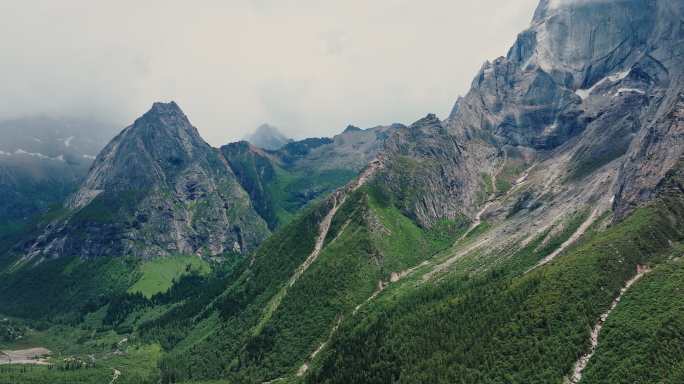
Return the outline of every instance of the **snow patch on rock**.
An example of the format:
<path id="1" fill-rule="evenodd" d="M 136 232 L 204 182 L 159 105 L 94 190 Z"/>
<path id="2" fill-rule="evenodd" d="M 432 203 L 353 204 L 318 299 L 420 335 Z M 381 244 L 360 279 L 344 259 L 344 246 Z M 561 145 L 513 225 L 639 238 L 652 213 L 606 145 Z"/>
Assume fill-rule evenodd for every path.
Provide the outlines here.
<path id="1" fill-rule="evenodd" d="M 603 83 L 607 81 L 611 83 L 615 83 L 621 81 L 628 76 L 631 70 L 625 70 L 627 71 L 622 71 L 608 76 L 602 79 L 597 82 L 591 87 L 587 89 L 579 89 L 574 93 L 584 100 L 588 98 L 598 86 L 602 85 Z"/>
<path id="2" fill-rule="evenodd" d="M 615 95 L 615 96 L 619 96 L 626 93 L 636 93 L 641 95 L 645 95 L 645 91 L 639 89 L 633 88 L 622 88 L 618 89 Z"/>

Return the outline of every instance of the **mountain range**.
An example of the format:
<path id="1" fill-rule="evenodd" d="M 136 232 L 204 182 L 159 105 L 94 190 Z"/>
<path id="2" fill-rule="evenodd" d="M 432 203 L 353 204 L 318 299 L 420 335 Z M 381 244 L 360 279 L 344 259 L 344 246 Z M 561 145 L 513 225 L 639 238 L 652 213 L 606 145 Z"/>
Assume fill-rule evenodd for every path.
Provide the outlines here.
<path id="1" fill-rule="evenodd" d="M 213 148 L 205 142 L 176 103 L 159 103 L 114 138 L 98 155 L 81 185 L 56 209 L 17 236 L 0 259 L 0 313 L 11 317 L 26 334 L 30 342 L 72 359 L 93 356 L 101 362 L 56 372 L 12 373 L 19 382 L 50 378 L 51 382 L 114 380 L 122 382 L 333 383 L 678 383 L 684 380 L 684 309 L 680 299 L 684 284 L 684 55 L 684 2 L 640 0 L 541 0 L 529 28 L 521 33 L 507 54 L 483 65 L 466 95 L 458 99 L 446 120 L 431 113 L 409 125 L 396 124 L 365 129 L 351 126 L 335 137 L 290 141 L 265 127 L 259 136 L 273 136 Z"/>

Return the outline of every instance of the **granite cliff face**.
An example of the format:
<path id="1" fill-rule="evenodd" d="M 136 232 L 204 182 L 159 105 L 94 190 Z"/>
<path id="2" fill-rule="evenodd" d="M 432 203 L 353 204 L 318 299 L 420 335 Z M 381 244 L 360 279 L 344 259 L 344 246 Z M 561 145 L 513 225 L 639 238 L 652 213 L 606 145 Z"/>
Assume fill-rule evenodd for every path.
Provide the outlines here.
<path id="1" fill-rule="evenodd" d="M 171 254 L 194 254 L 212 256 L 231 252 L 242 253 L 252 249 L 269 234 L 266 224 L 253 208 L 248 196 L 237 181 L 230 168 L 219 152 L 205 143 L 177 105 L 172 102 L 167 104 L 155 103 L 152 109 L 119 134 L 97 157 L 85 181 L 66 204 L 67 214 L 49 225 L 44 232 L 26 251 L 29 258 L 76 256 L 84 258 L 130 255 L 146 258 Z"/>
<path id="2" fill-rule="evenodd" d="M 592 206 L 601 201 L 602 210 L 611 208 L 619 220 L 641 203 L 649 200 L 656 185 L 679 160 L 684 149 L 682 123 L 683 60 L 684 28 L 682 21 L 684 3 L 640 0 L 618 1 L 550 0 L 541 2 L 529 29 L 520 34 L 507 56 L 485 63 L 473 81 L 471 90 L 456 102 L 449 118 L 441 122 L 433 118 L 422 120 L 389 141 L 388 158 L 404 165 L 435 164 L 432 171 L 423 165 L 417 175 L 400 182 L 400 178 L 388 176 L 397 192 L 407 185 L 422 185 L 418 198 L 403 208 L 424 226 L 462 213 L 474 220 L 479 207 L 485 208 L 483 214 L 503 218 L 521 206 L 564 206 L 570 210 L 580 206 Z M 512 195 L 484 207 L 487 200 L 507 192 L 520 179 L 528 182 L 520 196 Z M 433 126 L 429 136 L 418 126 Z M 481 181 L 483 177 L 494 182 L 491 187 Z"/>
<path id="3" fill-rule="evenodd" d="M 378 174 L 382 185 L 386 185 L 397 200 L 403 212 L 424 227 L 430 227 L 440 220 L 454 220 L 464 216 L 473 217 L 485 198 L 482 191 L 490 187 L 484 183 L 482 175 L 492 171 L 489 164 L 494 164 L 492 158 L 496 156 L 495 148 L 482 145 L 476 141 L 465 142 L 448 133 L 446 125 L 431 113 L 410 126 L 399 129 L 387 140 L 383 154 L 386 167 Z"/>

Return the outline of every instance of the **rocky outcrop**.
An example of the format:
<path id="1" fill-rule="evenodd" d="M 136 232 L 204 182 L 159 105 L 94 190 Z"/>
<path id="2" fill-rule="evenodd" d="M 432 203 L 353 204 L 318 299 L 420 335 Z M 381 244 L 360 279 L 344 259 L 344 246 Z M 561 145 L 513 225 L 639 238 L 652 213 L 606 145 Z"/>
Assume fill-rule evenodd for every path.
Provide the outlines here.
<path id="1" fill-rule="evenodd" d="M 531 227 L 554 221 L 563 212 L 597 206 L 602 213 L 612 200 L 616 219 L 620 219 L 641 203 L 651 199 L 656 186 L 683 154 L 681 106 L 683 26 L 681 2 L 550 0 L 541 2 L 529 29 L 520 34 L 507 56 L 485 63 L 473 81 L 470 92 L 457 100 L 447 120 L 441 121 L 431 115 L 406 128 L 397 129 L 386 142 L 387 168 L 377 177 L 392 193 L 401 209 L 421 225 L 428 227 L 443 219 L 453 219 L 462 214 L 474 221 L 479 214 L 491 220 L 504 220 L 516 214 Z M 520 191 L 494 204 L 485 200 L 504 194 L 502 189 L 525 182 Z M 497 188 L 496 178 L 507 180 Z"/>
<path id="2" fill-rule="evenodd" d="M 434 115 L 431 114 L 411 125 L 397 130 L 387 141 L 385 147 L 386 164 L 384 171 L 379 173 L 379 184 L 387 188 L 396 199 L 395 203 L 409 216 L 422 226 L 430 227 L 442 219 L 454 220 L 460 215 L 473 216 L 482 202 L 478 200 L 478 193 L 483 189 L 481 173 L 490 171 L 487 164 L 493 164 L 492 156 L 496 156 L 495 148 L 471 142 L 465 144 L 449 133 L 445 124 Z"/>
<path id="3" fill-rule="evenodd" d="M 50 258 L 68 256 L 87 258 L 130 255 L 144 258 L 173 254 L 194 254 L 211 256 L 232 252 L 247 252 L 255 248 L 269 233 L 267 226 L 251 205 L 249 197 L 241 187 L 224 158 L 204 141 L 177 105 L 172 103 L 155 103 L 152 109 L 119 134 L 97 157 L 84 183 L 67 202 L 68 214 L 48 225 L 44 232 L 25 250 L 28 258 Z"/>

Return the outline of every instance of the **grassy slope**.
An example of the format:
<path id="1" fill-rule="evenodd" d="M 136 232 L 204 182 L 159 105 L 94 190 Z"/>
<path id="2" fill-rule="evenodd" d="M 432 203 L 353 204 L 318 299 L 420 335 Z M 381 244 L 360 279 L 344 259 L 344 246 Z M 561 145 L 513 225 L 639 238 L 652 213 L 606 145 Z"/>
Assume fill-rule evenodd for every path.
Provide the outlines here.
<path id="1" fill-rule="evenodd" d="M 276 294 L 295 268 L 302 263 L 313 247 L 319 223 L 327 210 L 327 206 L 321 202 L 308 208 L 300 215 L 263 243 L 252 259 L 243 264 L 223 287 L 222 292 L 203 307 L 193 308 L 193 302 L 187 302 L 166 316 L 144 326 L 143 335 L 147 334 L 155 338 L 176 341 L 166 344 L 170 352 L 162 361 L 163 380 L 167 382 L 190 377 L 197 378 L 212 378 L 224 376 L 240 361 L 236 359 L 230 360 L 226 356 L 233 358 L 240 355 L 240 350 L 252 337 L 250 330 L 258 321 L 268 300 Z M 202 314 L 207 304 L 216 315 Z"/>
<path id="2" fill-rule="evenodd" d="M 196 273 L 200 275 L 207 275 L 210 271 L 210 267 L 208 263 L 202 259 L 196 256 L 186 255 L 175 256 L 155 259 L 144 262 L 138 266 L 138 271 L 140 278 L 127 291 L 131 293 L 140 292 L 146 297 L 149 298 L 158 293 L 166 292 L 173 284 L 176 281 L 184 275 L 191 273 Z"/>
<path id="3" fill-rule="evenodd" d="M 635 273 L 636 264 L 656 262 L 661 254 L 669 249 L 669 241 L 684 238 L 681 221 L 684 211 L 681 199 L 673 199 L 660 202 L 639 210 L 622 223 L 603 232 L 597 233 L 551 264 L 523 276 L 513 277 L 502 271 L 492 271 L 487 276 L 476 278 L 460 277 L 448 278 L 439 284 L 424 284 L 415 289 L 404 289 L 393 295 L 384 295 L 364 311 L 365 317 L 344 322 L 315 373 L 307 379 L 312 383 L 385 383 L 390 382 L 473 383 L 538 383 L 561 382 L 577 358 L 586 348 L 591 327 L 627 279 Z"/>

